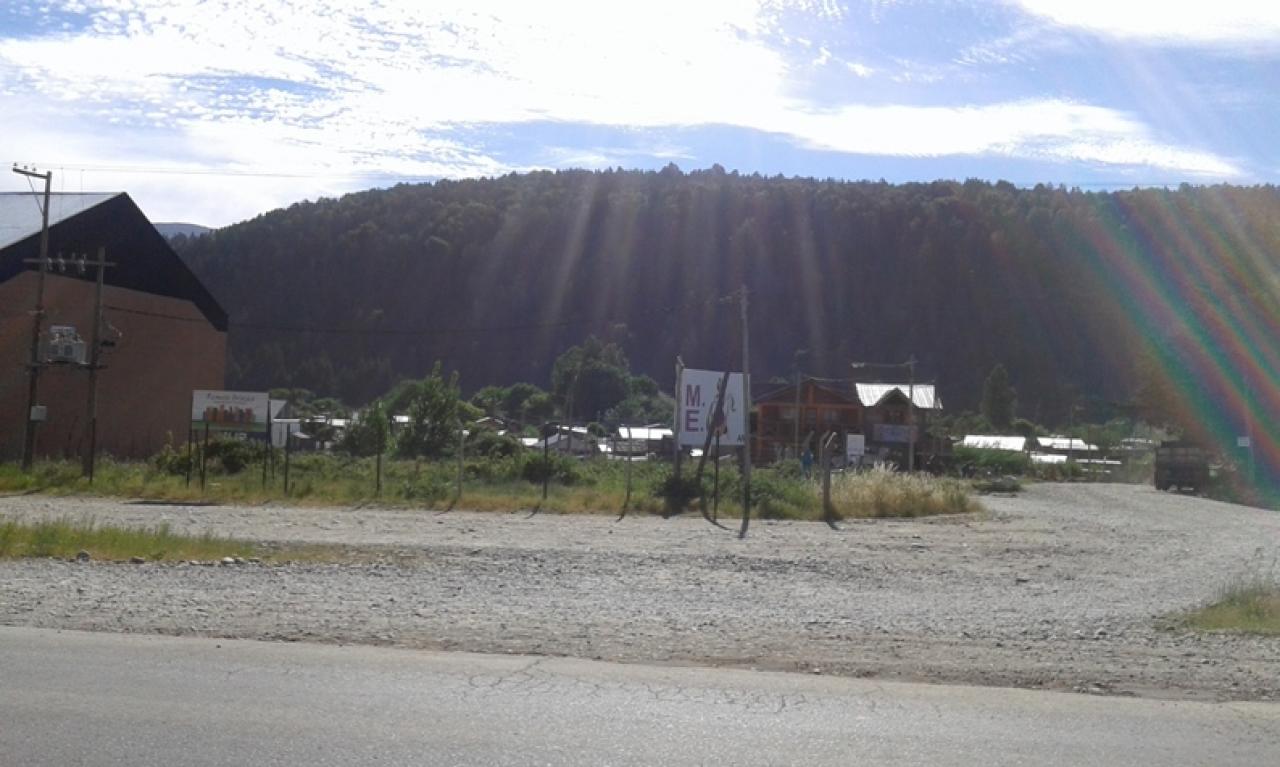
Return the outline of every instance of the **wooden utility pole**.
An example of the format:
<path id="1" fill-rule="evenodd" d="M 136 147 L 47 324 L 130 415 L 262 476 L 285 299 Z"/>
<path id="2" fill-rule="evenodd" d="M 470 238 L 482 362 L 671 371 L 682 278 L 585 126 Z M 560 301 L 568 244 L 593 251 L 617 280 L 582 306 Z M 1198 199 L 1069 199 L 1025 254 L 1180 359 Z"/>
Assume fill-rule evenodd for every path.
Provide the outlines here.
<path id="1" fill-rule="evenodd" d="M 41 367 L 39 357 L 39 343 L 44 313 L 43 297 L 46 272 L 48 268 L 49 228 L 49 216 L 52 172 L 39 173 L 28 168 L 15 166 L 12 171 L 22 176 L 44 179 L 43 203 L 41 207 L 42 223 L 39 251 L 39 268 L 30 345 L 27 408 L 25 421 L 22 466 L 23 471 L 30 471 L 34 456 L 36 424 L 32 417 L 38 398 L 38 380 Z"/>
<path id="2" fill-rule="evenodd" d="M 808 353 L 807 349 L 804 350 L 796 350 L 793 355 L 793 363 L 795 370 L 795 407 L 794 414 L 795 418 L 794 423 L 794 445 L 795 457 L 798 461 L 801 455 L 800 444 L 801 380 L 800 358 Z"/>
<path id="3" fill-rule="evenodd" d="M 743 485 L 743 507 L 742 520 L 739 537 L 744 539 L 749 527 L 751 496 L 751 427 L 750 423 L 751 397 L 749 363 L 749 345 L 748 292 L 745 283 L 741 289 L 742 356 L 744 410 Z"/>
<path id="4" fill-rule="evenodd" d="M 105 268 L 116 265 L 106 261 L 105 247 L 100 247 L 97 256 L 97 261 L 90 264 L 96 267 L 96 280 L 94 314 L 90 337 L 90 349 L 88 363 L 89 387 L 87 410 L 88 448 L 84 456 L 82 470 L 91 485 L 93 481 L 96 459 L 97 412 L 97 373 L 101 367 L 101 332 L 103 321 L 103 296 Z"/>
<path id="5" fill-rule="evenodd" d="M 820 441 L 821 482 L 823 501 L 823 519 L 829 526 L 833 526 L 836 518 L 834 508 L 831 502 L 831 474 L 832 450 L 837 436 L 835 432 L 825 432 Z"/>
<path id="6" fill-rule="evenodd" d="M 460 420 L 459 427 L 458 458 L 456 484 L 456 496 L 455 503 L 461 498 L 463 487 L 465 452 L 465 439 L 467 435 L 464 427 Z"/>
<path id="7" fill-rule="evenodd" d="M 543 463 L 542 470 L 543 478 L 542 499 L 545 503 L 548 497 L 549 480 L 550 472 L 548 450 L 549 433 L 547 424 L 543 427 Z"/>
<path id="8" fill-rule="evenodd" d="M 632 469 L 634 445 L 634 432 L 632 428 L 628 427 L 628 450 L 625 456 L 626 462 L 626 468 L 625 472 L 626 482 L 626 495 L 624 500 L 623 511 L 624 516 L 629 506 L 632 489 Z"/>
<path id="9" fill-rule="evenodd" d="M 681 476 L 682 460 L 682 451 L 680 443 L 681 429 L 680 418 L 682 397 L 681 384 L 684 365 L 681 357 L 677 356 L 675 371 L 675 407 L 673 437 L 673 448 L 674 476 L 678 482 Z"/>
<path id="10" fill-rule="evenodd" d="M 909 370 L 909 386 L 907 415 L 908 431 L 908 472 L 914 472 L 915 464 L 915 434 L 914 413 L 915 409 L 914 394 L 914 373 L 916 360 L 913 354 L 905 364 Z"/>

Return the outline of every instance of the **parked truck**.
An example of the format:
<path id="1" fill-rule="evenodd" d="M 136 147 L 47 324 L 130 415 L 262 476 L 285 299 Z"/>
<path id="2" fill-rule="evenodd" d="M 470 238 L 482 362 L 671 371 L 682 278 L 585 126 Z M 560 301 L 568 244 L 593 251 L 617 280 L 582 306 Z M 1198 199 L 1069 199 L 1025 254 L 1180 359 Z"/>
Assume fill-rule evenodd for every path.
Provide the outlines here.
<path id="1" fill-rule="evenodd" d="M 1185 441 L 1164 441 L 1156 448 L 1154 486 L 1159 490 L 1179 489 L 1194 492 L 1199 492 L 1207 488 L 1210 476 L 1208 451 L 1196 443 Z"/>

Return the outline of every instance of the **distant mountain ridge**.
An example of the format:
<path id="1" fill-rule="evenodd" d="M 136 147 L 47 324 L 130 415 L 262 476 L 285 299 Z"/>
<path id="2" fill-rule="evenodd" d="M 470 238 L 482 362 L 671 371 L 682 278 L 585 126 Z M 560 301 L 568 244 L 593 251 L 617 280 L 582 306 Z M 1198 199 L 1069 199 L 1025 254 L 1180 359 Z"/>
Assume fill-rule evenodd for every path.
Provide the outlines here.
<path id="1" fill-rule="evenodd" d="M 179 244 L 179 251 L 231 314 L 232 386 L 301 386 L 358 404 L 382 393 L 401 377 L 422 376 L 436 359 L 459 371 L 464 389 L 525 380 L 545 386 L 555 356 L 590 333 L 620 342 L 635 370 L 671 387 L 677 354 L 691 367 L 724 368 L 740 358 L 738 307 L 729 297 L 744 283 L 750 292 L 752 373 L 761 384 L 802 371 L 847 379 L 851 362 L 919 361 L 918 380 L 934 381 L 949 409 L 976 408 L 984 379 L 996 363 L 1004 363 L 1018 394 L 1018 415 L 1066 424 L 1076 408 L 1100 409 L 1129 402 L 1140 387 L 1140 361 L 1151 358 L 1193 388 L 1202 374 L 1218 376 L 1199 397 L 1238 386 L 1237 363 L 1203 358 L 1205 348 L 1256 348 L 1265 364 L 1275 364 L 1277 256 L 1280 251 L 1280 197 L 1274 187 L 1190 187 L 1102 193 L 974 181 L 901 184 L 741 176 L 718 168 L 685 173 L 670 165 L 660 172 L 564 171 L 400 186 L 293 205 Z M 1248 338 L 1220 337 L 1228 327 Z"/>
<path id="2" fill-rule="evenodd" d="M 212 228 L 196 224 L 179 222 L 162 222 L 152 224 L 166 239 L 171 239 L 180 235 L 188 237 L 196 237 L 207 233 L 214 230 Z"/>

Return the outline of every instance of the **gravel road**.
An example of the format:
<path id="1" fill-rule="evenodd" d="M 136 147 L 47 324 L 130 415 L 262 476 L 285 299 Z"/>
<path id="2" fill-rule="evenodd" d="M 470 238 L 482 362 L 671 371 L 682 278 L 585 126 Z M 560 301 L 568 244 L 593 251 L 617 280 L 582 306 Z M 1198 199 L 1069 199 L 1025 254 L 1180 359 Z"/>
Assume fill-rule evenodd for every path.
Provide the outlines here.
<path id="1" fill-rule="evenodd" d="M 1008 685 L 1097 693 L 1207 699 L 1280 699 L 1280 639 L 1194 633 L 1179 627 L 1176 614 L 1209 601 L 1231 579 L 1276 569 L 1280 553 L 1280 514 L 1125 485 L 1042 484 L 1013 497 L 986 497 L 987 511 L 973 517 L 849 522 L 836 532 L 818 523 L 758 522 L 745 542 L 692 516 L 672 519 L 390 510 L 138 505 L 112 500 L 31 496 L 0 498 L 0 519 L 89 518 L 103 524 L 168 524 L 176 531 L 269 541 L 341 544 L 357 550 L 361 563 L 262 565 L 79 563 L 50 560 L 0 561 L 0 624 L 6 625 L 527 653 L 631 661 L 709 664 L 913 680 Z"/>

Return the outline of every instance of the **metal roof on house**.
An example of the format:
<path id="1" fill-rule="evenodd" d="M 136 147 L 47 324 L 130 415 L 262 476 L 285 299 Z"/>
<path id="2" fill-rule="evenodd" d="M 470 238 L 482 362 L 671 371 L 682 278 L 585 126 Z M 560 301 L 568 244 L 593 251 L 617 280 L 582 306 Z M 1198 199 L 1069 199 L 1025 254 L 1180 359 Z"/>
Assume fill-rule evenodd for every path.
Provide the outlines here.
<path id="1" fill-rule="evenodd" d="M 1026 438 L 1021 436 L 973 435 L 966 435 L 961 442 L 962 447 L 1022 452 L 1026 446 Z"/>
<path id="2" fill-rule="evenodd" d="M 672 429 L 668 428 L 642 427 L 633 427 L 623 426 L 618 428 L 619 438 L 631 440 L 659 441 L 665 438 L 670 438 L 674 435 Z"/>
<path id="3" fill-rule="evenodd" d="M 936 393 L 935 386 L 931 384 L 917 383 L 913 384 L 856 383 L 856 392 L 859 400 L 865 407 L 871 407 L 878 404 L 895 390 L 899 391 L 904 398 L 911 396 L 916 409 L 941 410 L 942 404 Z"/>
<path id="4" fill-rule="evenodd" d="M 42 232 L 42 194 L 33 194 L 29 192 L 0 193 L 0 249 Z M 49 225 L 51 226 L 118 196 L 120 192 L 105 193 L 51 193 L 50 198 Z"/>
<path id="5" fill-rule="evenodd" d="M 1057 436 L 1051 437 L 1038 437 L 1037 440 L 1042 448 L 1050 450 L 1077 451 L 1098 451 L 1097 446 L 1087 443 L 1080 439 Z"/>

